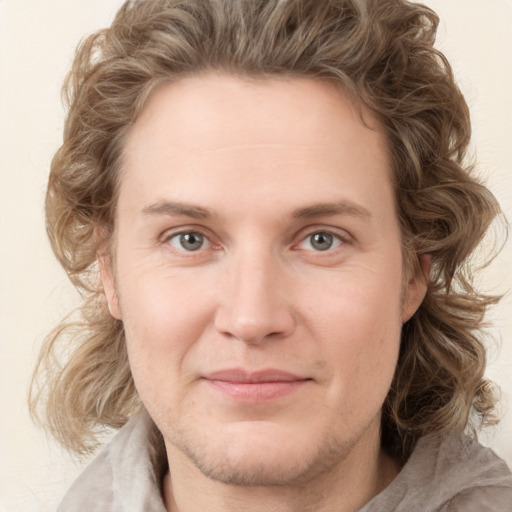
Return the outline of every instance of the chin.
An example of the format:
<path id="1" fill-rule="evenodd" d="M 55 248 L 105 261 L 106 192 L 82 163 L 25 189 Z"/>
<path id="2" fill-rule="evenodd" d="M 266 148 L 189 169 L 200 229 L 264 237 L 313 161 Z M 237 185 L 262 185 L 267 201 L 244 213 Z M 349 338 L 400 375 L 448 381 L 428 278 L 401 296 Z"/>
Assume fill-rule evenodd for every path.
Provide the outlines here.
<path id="1" fill-rule="evenodd" d="M 284 428 L 262 422 L 255 422 L 251 425 L 236 425 L 220 435 L 200 439 L 189 436 L 178 439 L 173 443 L 195 466 L 205 476 L 213 480 L 229 485 L 249 487 L 276 487 L 304 483 L 331 469 L 344 458 L 349 449 L 332 436 L 325 435 L 315 444 L 310 440 L 306 441 L 297 434 L 290 433 Z"/>

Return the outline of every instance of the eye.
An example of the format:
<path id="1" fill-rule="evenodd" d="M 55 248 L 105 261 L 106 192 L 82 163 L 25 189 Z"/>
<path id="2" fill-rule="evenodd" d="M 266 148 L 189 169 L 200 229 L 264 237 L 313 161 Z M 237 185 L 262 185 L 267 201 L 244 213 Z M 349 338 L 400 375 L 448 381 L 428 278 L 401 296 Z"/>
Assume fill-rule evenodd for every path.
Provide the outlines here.
<path id="1" fill-rule="evenodd" d="M 341 246 L 344 242 L 340 237 L 326 231 L 318 231 L 309 234 L 299 245 L 301 249 L 317 251 L 327 251 Z"/>
<path id="2" fill-rule="evenodd" d="M 175 248 L 181 250 L 192 252 L 204 249 L 210 245 L 209 240 L 205 236 L 200 233 L 196 232 L 182 232 L 168 238 L 168 243 Z"/>

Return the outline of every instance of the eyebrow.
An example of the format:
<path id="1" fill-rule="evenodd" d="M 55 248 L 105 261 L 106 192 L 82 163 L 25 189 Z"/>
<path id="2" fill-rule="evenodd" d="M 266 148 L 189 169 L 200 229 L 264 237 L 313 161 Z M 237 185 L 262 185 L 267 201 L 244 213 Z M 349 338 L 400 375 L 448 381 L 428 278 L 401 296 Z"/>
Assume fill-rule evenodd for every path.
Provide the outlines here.
<path id="1" fill-rule="evenodd" d="M 159 201 L 143 208 L 142 213 L 149 216 L 156 215 L 178 215 L 190 217 L 196 219 L 206 219 L 214 216 L 212 212 L 206 208 L 179 202 Z"/>
<path id="2" fill-rule="evenodd" d="M 347 200 L 342 200 L 335 202 L 321 203 L 313 204 L 309 206 L 295 210 L 292 215 L 295 219 L 307 219 L 324 216 L 341 215 L 347 215 L 355 217 L 368 218 L 372 217 L 370 211 L 362 206 Z"/>
<path id="3" fill-rule="evenodd" d="M 292 218 L 299 219 L 309 219 L 317 217 L 337 215 L 347 215 L 355 217 L 370 218 L 371 214 L 366 208 L 347 200 L 324 203 L 318 203 L 295 210 L 292 214 Z M 178 215 L 185 216 L 196 219 L 206 219 L 214 217 L 214 213 L 209 209 L 198 206 L 185 203 L 162 200 L 151 204 L 143 208 L 142 213 L 149 216 L 158 215 Z"/>

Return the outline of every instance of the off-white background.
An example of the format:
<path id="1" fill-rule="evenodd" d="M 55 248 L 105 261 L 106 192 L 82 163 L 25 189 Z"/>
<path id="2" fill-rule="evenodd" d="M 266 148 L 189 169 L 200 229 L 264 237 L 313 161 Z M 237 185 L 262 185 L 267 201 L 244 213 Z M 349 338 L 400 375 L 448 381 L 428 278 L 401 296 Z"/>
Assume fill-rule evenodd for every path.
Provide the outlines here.
<path id="1" fill-rule="evenodd" d="M 45 334 L 73 304 L 74 295 L 62 272 L 54 260 L 45 236 L 43 213 L 43 199 L 50 159 L 59 144 L 63 117 L 59 94 L 60 85 L 71 60 L 75 45 L 83 35 L 107 24 L 120 4 L 120 0 L 0 0 L 0 379 L 0 512 L 52 511 L 59 497 L 79 470 L 79 466 L 31 424 L 26 407 L 27 386 L 38 348 Z M 489 185 L 502 204 L 508 218 L 512 216 L 512 0 L 425 0 L 441 15 L 442 21 L 438 45 L 452 61 L 461 86 L 471 106 L 474 125 L 474 141 L 482 171 L 489 176 Z M 504 418 L 500 427 L 483 439 L 512 465 L 512 298 L 508 296 L 492 315 L 496 322 L 495 337 L 501 339 L 501 352 L 491 351 L 492 360 L 488 373 L 502 386 L 504 398 Z M 488 290 L 504 292 L 512 289 L 512 240 L 483 280 Z"/>

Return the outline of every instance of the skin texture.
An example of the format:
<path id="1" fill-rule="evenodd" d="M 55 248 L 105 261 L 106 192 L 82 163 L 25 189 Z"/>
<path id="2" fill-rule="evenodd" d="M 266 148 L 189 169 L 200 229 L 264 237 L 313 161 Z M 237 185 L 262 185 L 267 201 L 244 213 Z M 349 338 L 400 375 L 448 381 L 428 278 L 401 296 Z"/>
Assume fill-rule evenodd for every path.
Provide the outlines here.
<path id="1" fill-rule="evenodd" d="M 114 272 L 106 256 L 100 256 L 100 267 L 111 314 L 123 321 L 132 372 L 141 399 L 164 436 L 170 468 L 163 487 L 167 508 L 173 511 L 270 510 L 274 511 L 355 510 L 384 488 L 399 470 L 380 450 L 380 412 L 396 366 L 402 324 L 416 311 L 426 291 L 423 277 L 403 275 L 401 242 L 385 141 L 371 115 L 365 115 L 366 127 L 350 101 L 333 84 L 309 79 L 250 79 L 211 73 L 164 85 L 155 91 L 129 135 L 125 149 L 115 229 Z M 278 382 L 284 375 L 276 371 L 291 373 L 291 383 Z M 231 370 L 216 379 L 215 371 Z"/>

